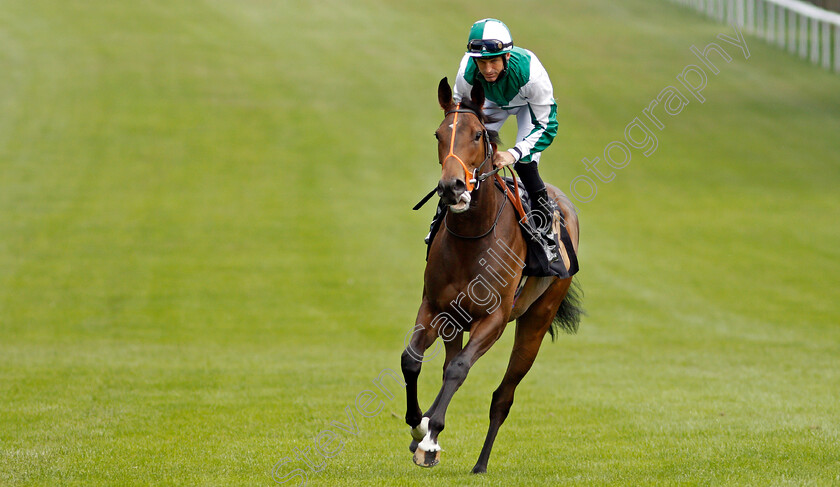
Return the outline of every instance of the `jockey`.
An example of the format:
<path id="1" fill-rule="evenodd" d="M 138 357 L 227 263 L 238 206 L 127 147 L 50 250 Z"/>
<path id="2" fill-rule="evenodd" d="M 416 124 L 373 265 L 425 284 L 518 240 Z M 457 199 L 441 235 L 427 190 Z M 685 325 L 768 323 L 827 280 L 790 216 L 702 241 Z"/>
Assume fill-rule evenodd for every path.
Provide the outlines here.
<path id="1" fill-rule="evenodd" d="M 496 152 L 494 156 L 494 164 L 498 167 L 513 165 L 531 199 L 533 208 L 531 217 L 549 262 L 554 262 L 559 258 L 555 236 L 551 224 L 553 212 L 552 204 L 538 170 L 540 155 L 552 142 L 557 132 L 556 103 L 553 97 L 553 87 L 546 71 L 533 52 L 513 45 L 512 37 L 506 25 L 498 20 L 488 18 L 475 22 L 470 29 L 467 50 L 461 61 L 454 88 L 453 98 L 456 103 L 465 97 L 469 98 L 472 87 L 475 83 L 480 83 L 484 89 L 486 100 L 483 110 L 488 117 L 487 129 L 498 131 L 509 116 L 516 116 L 518 130 L 515 145 L 506 151 Z"/>

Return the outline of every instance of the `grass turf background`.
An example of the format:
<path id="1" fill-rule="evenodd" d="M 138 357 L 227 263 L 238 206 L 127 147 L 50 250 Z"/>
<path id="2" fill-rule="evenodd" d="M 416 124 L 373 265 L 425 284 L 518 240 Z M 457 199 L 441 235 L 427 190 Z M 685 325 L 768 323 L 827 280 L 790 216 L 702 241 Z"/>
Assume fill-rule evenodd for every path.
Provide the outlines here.
<path id="1" fill-rule="evenodd" d="M 274 464 L 312 446 L 315 435 L 329 427 L 384 368 L 399 370 L 399 355 L 420 299 L 426 226 L 432 210 L 409 211 L 438 177 L 432 133 L 441 118 L 434 91 L 441 76 L 453 78 L 468 26 L 475 19 L 493 15 L 507 21 L 518 44 L 536 51 L 553 78 L 560 126 L 558 137 L 543 159 L 542 176 L 561 187 L 585 170 L 580 158 L 597 156 L 695 58 L 688 50 L 734 32 L 672 4 L 642 0 L 463 5 L 446 2 L 318 1 L 57 2 L 8 0 L 0 7 L 0 483 L 10 485 L 269 485 Z M 507 334 L 474 368 L 449 409 L 442 465 L 431 470 L 418 470 L 409 460 L 402 391 L 373 419 L 355 415 L 360 435 L 341 434 L 344 449 L 309 477 L 309 485 L 835 485 L 838 478 L 838 357 L 840 353 L 840 198 L 840 79 L 748 36 L 750 59 L 729 48 L 734 60 L 709 79 L 704 105 L 694 100 L 658 134 L 659 149 L 648 158 L 634 150 L 631 162 L 582 209 L 581 274 L 588 314 L 578 335 L 545 344 L 498 438 L 486 477 L 468 475 L 483 442 L 490 396 L 506 368 L 511 341 Z M 429 404 L 440 385 L 439 359 L 421 373 L 421 403 Z"/>

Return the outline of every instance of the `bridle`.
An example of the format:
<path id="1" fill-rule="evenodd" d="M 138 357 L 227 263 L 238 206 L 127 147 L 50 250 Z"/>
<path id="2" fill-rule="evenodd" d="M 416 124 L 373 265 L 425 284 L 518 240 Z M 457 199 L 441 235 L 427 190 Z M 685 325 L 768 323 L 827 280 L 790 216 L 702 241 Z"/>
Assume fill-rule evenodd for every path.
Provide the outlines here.
<path id="1" fill-rule="evenodd" d="M 494 153 L 490 140 L 489 133 L 479 115 L 473 110 L 466 108 L 461 108 L 459 103 L 455 109 L 445 112 L 445 117 L 454 112 L 455 116 L 452 126 L 452 134 L 449 153 L 441 162 L 441 164 L 451 157 L 455 158 L 461 165 L 465 173 L 466 189 L 469 193 L 479 188 L 480 183 L 498 173 L 501 168 L 496 168 L 486 173 L 480 173 L 481 170 L 488 161 L 492 160 Z M 467 113 L 474 115 L 478 119 L 482 129 L 482 136 L 485 142 L 485 156 L 481 164 L 470 173 L 469 169 L 462 159 L 454 153 L 454 142 L 457 131 L 458 114 Z M 444 218 L 443 224 L 447 231 L 454 236 L 463 239 L 480 239 L 490 234 L 496 227 L 500 217 L 507 203 L 507 197 L 500 206 L 493 223 L 485 233 L 473 236 L 461 235 L 449 228 L 446 218 Z"/>
<path id="2" fill-rule="evenodd" d="M 466 108 L 461 108 L 460 103 L 455 106 L 457 108 L 445 112 L 445 116 L 454 113 L 455 115 L 452 127 L 452 136 L 450 140 L 450 144 L 449 153 L 442 159 L 441 164 L 451 157 L 460 163 L 465 173 L 466 191 L 471 192 L 479 187 L 481 182 L 492 176 L 498 172 L 500 167 L 486 173 L 479 173 L 484 165 L 493 158 L 494 152 L 490 140 L 489 134 L 479 115 L 473 110 Z M 482 136 L 485 142 L 485 156 L 480 165 L 471 172 L 466 164 L 458 155 L 454 153 L 454 144 L 457 131 L 458 115 L 461 113 L 468 113 L 473 115 L 478 119 L 482 129 Z"/>
<path id="3" fill-rule="evenodd" d="M 479 187 L 482 182 L 498 173 L 503 168 L 496 168 L 485 173 L 480 173 L 481 170 L 488 161 L 492 160 L 494 153 L 491 143 L 489 133 L 477 112 L 467 108 L 461 108 L 460 103 L 455 106 L 457 108 L 445 112 L 445 117 L 454 112 L 455 118 L 453 122 L 452 135 L 450 142 L 449 154 L 440 161 L 441 165 L 444 161 L 450 157 L 455 158 L 460 164 L 464 171 L 467 191 L 471 192 Z M 466 164 L 459 156 L 454 153 L 454 141 L 456 133 L 458 117 L 459 113 L 468 113 L 476 116 L 482 128 L 482 136 L 485 142 L 485 155 L 484 159 L 478 167 L 471 172 Z M 437 188 L 433 189 L 414 206 L 413 210 L 419 210 L 430 199 L 437 193 Z"/>

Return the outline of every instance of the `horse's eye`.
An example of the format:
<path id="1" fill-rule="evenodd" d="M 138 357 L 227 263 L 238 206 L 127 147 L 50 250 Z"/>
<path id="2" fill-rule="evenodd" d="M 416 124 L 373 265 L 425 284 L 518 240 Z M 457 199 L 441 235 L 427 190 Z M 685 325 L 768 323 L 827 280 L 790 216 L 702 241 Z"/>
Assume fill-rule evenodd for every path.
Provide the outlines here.
<path id="1" fill-rule="evenodd" d="M 475 136 L 475 141 L 481 140 L 480 139 L 482 135 L 482 133 L 481 132 L 477 132 Z"/>

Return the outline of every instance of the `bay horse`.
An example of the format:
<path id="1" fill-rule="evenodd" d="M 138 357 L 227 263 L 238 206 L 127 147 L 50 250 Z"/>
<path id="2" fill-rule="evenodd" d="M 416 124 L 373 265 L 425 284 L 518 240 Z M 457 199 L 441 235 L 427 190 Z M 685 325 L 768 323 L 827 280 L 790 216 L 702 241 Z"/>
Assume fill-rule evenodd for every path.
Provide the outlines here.
<path id="1" fill-rule="evenodd" d="M 494 440 L 513 403 L 515 389 L 531 367 L 547 331 L 554 338 L 556 328 L 576 332 L 582 310 L 577 305 L 577 295 L 571 286 L 573 277 L 530 277 L 521 284 L 527 245 L 513 204 L 490 175 L 495 173 L 492 162 L 498 136 L 485 128 L 486 117 L 482 112 L 485 96 L 480 84 L 476 84 L 468 98 L 455 105 L 447 79 L 443 77 L 438 88 L 438 101 L 446 115 L 435 133 L 442 173 L 437 190 L 442 202 L 448 206 L 441 228 L 431 244 L 424 276 L 424 288 L 415 326 L 400 359 L 406 385 L 407 402 L 406 421 L 411 428 L 413 461 L 420 466 L 431 467 L 439 463 L 441 449 L 437 439 L 444 428 L 447 407 L 473 365 L 501 336 L 508 322 L 517 321 L 513 348 L 507 369 L 500 385 L 492 394 L 487 436 L 472 473 L 485 473 Z M 423 414 L 418 403 L 417 384 L 425 353 L 439 335 L 446 342 L 442 387 L 430 408 Z M 579 227 L 573 204 L 559 189 L 546 184 L 550 196 L 563 213 L 554 217 L 565 225 L 575 249 L 578 245 Z M 469 332 L 469 340 L 463 345 L 463 331 Z"/>

